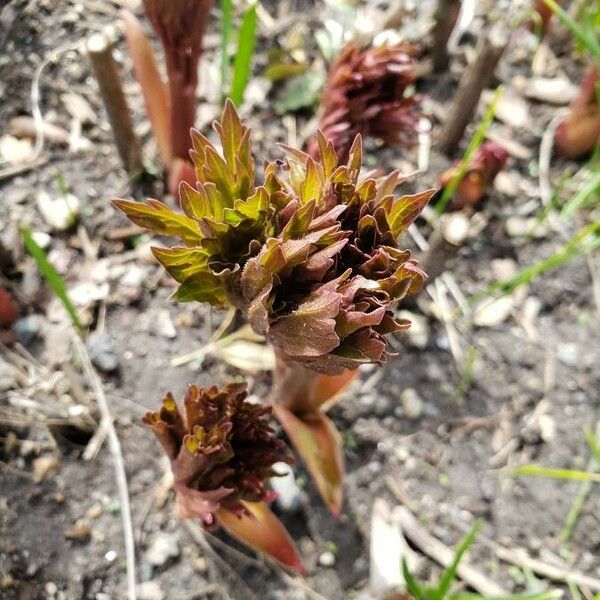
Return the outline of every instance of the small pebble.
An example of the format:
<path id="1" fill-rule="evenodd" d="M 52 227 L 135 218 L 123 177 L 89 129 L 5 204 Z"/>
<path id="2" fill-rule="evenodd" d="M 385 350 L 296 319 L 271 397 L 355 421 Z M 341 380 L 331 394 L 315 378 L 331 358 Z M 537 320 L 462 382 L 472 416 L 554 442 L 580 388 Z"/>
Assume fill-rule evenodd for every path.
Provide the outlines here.
<path id="1" fill-rule="evenodd" d="M 108 562 L 114 562 L 114 561 L 117 557 L 117 552 L 113 550 L 109 550 L 104 556 L 105 560 Z"/>
<path id="2" fill-rule="evenodd" d="M 58 459 L 55 455 L 48 454 L 39 457 L 33 461 L 33 472 L 35 481 L 39 482 L 43 480 L 44 478 L 58 467 Z"/>
<path id="3" fill-rule="evenodd" d="M 335 566 L 336 560 L 334 553 L 330 551 L 325 551 L 319 556 L 318 561 L 319 565 L 325 567 L 329 568 Z"/>
<path id="4" fill-rule="evenodd" d="M 415 389 L 411 388 L 405 388 L 402 392 L 400 397 L 404 415 L 407 419 L 414 420 L 419 419 L 423 412 L 423 402 Z"/>
<path id="5" fill-rule="evenodd" d="M 87 345 L 91 360 L 95 367 L 105 373 L 109 373 L 113 372 L 118 368 L 119 364 L 118 358 L 112 346 L 109 336 L 104 333 L 93 333 L 88 339 Z"/>
<path id="6" fill-rule="evenodd" d="M 13 330 L 20 343 L 27 346 L 40 336 L 42 320 L 38 315 L 29 315 L 16 321 L 13 326 Z"/>
<path id="7" fill-rule="evenodd" d="M 58 593 L 58 589 L 57 585 L 53 582 L 47 582 L 45 586 L 45 590 L 48 595 L 50 596 L 54 596 Z"/>
<path id="8" fill-rule="evenodd" d="M 173 558 L 177 558 L 180 553 L 178 542 L 178 536 L 176 535 L 164 533 L 159 533 L 153 540 L 145 556 L 145 560 L 152 565 L 156 567 L 162 566 L 168 561 Z"/>
<path id="9" fill-rule="evenodd" d="M 270 478 L 270 483 L 271 487 L 278 495 L 276 499 L 277 506 L 286 512 L 296 512 L 302 507 L 302 493 L 296 482 L 293 471 L 289 465 L 282 462 L 278 462 L 273 465 L 274 470 L 281 475 Z"/>
<path id="10" fill-rule="evenodd" d="M 164 594 L 158 582 L 151 580 L 138 584 L 136 587 L 138 600 L 163 600 Z"/>

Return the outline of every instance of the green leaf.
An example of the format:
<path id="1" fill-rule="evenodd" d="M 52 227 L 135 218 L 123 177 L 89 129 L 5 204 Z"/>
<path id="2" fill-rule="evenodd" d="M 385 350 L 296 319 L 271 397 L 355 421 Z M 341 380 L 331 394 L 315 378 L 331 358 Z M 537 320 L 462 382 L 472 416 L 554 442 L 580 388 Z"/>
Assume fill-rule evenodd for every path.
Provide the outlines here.
<path id="1" fill-rule="evenodd" d="M 207 265 L 209 256 L 205 251 L 199 248 L 177 247 L 164 248 L 160 247 L 153 247 L 152 250 L 154 256 L 174 279 L 179 282 L 183 282 L 190 277 L 201 272 L 210 272 Z"/>
<path id="2" fill-rule="evenodd" d="M 566 218 L 571 217 L 580 207 L 586 205 L 590 199 L 598 199 L 600 196 L 600 170 L 595 175 L 590 178 L 582 188 L 577 191 L 570 200 L 566 203 L 561 212 L 561 217 Z"/>
<path id="3" fill-rule="evenodd" d="M 290 63 L 280 62 L 271 64 L 266 68 L 263 74 L 266 78 L 273 82 L 304 74 L 311 66 L 307 63 Z"/>
<path id="4" fill-rule="evenodd" d="M 437 190 L 432 189 L 416 194 L 403 196 L 397 199 L 394 199 L 386 203 L 386 214 L 391 231 L 396 238 L 408 229 L 410 225 L 417 217 L 435 194 Z"/>
<path id="5" fill-rule="evenodd" d="M 551 256 L 535 264 L 524 269 L 512 277 L 494 283 L 481 292 L 472 295 L 469 299 L 470 305 L 489 296 L 500 297 L 511 294 L 521 285 L 530 283 L 538 276 L 548 271 L 563 265 L 575 258 L 589 253 L 600 247 L 600 220 L 584 227 Z"/>
<path id="6" fill-rule="evenodd" d="M 249 80 L 256 38 L 256 5 L 252 4 L 244 14 L 240 28 L 236 53 L 234 64 L 233 79 L 231 89 L 231 99 L 236 106 L 242 105 L 245 90 Z"/>
<path id="7" fill-rule="evenodd" d="M 199 272 L 185 280 L 178 289 L 171 297 L 172 300 L 180 302 L 189 302 L 193 301 L 206 302 L 218 307 L 223 307 L 227 305 L 227 299 L 225 291 L 221 282 L 217 277 L 210 272 L 204 271 Z"/>
<path id="8" fill-rule="evenodd" d="M 139 226 L 159 234 L 177 237 L 183 240 L 188 245 L 193 245 L 199 242 L 202 236 L 198 223 L 193 219 L 184 214 L 175 212 L 160 201 L 151 199 L 144 203 L 134 201 L 117 199 L 112 201 L 113 205 L 123 211 L 130 220 Z"/>
<path id="9" fill-rule="evenodd" d="M 75 307 L 69 298 L 64 280 L 48 260 L 45 252 L 36 242 L 33 237 L 30 230 L 23 227 L 20 231 L 23 242 L 27 250 L 34 260 L 41 274 L 51 287 L 54 293 L 60 301 L 68 314 L 73 325 L 80 330 L 82 326 Z"/>
<path id="10" fill-rule="evenodd" d="M 483 521 L 478 520 L 460 542 L 455 551 L 451 564 L 446 568 L 442 574 L 439 585 L 437 586 L 436 593 L 438 600 L 444 600 L 449 591 L 452 584 L 456 578 L 456 574 L 459 564 L 468 548 L 472 545 Z"/>
<path id="11" fill-rule="evenodd" d="M 585 438 L 594 459 L 597 464 L 600 465 L 600 441 L 589 428 L 585 427 L 584 432 Z"/>
<path id="12" fill-rule="evenodd" d="M 326 77 L 322 71 L 307 71 L 305 74 L 288 80 L 282 91 L 282 97 L 274 105 L 275 112 L 279 115 L 305 108 L 311 107 L 315 105 L 322 89 Z"/>
<path id="13" fill-rule="evenodd" d="M 543 0 L 548 7 L 552 10 L 571 31 L 574 36 L 588 49 L 597 65 L 600 67 L 600 43 L 594 22 L 589 21 L 583 26 L 578 23 L 554 0 Z"/>
<path id="14" fill-rule="evenodd" d="M 516 467 L 501 470 L 501 474 L 512 477 L 517 476 L 533 476 L 551 478 L 575 481 L 588 481 L 600 483 L 600 474 L 584 471 L 559 468 L 544 467 L 534 464 L 529 464 Z"/>
<path id="15" fill-rule="evenodd" d="M 410 571 L 407 563 L 405 558 L 403 556 L 402 561 L 402 566 L 403 574 L 406 585 L 408 592 L 417 600 L 430 600 L 426 596 L 423 588 L 415 579 Z"/>

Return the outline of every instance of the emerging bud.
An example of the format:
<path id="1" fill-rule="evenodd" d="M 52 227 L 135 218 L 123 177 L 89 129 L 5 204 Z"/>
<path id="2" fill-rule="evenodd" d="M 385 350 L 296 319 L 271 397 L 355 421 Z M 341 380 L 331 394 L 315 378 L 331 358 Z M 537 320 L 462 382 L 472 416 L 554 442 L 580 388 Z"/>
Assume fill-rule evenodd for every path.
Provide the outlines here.
<path id="1" fill-rule="evenodd" d="M 200 388 L 194 385 L 189 386 L 183 399 L 183 410 L 178 407 L 172 395 L 167 394 L 159 411 L 147 414 L 143 421 L 150 425 L 171 461 L 176 491 L 182 518 L 199 517 L 206 527 L 215 526 L 218 512 L 225 510 L 240 517 L 249 514 L 244 502 L 271 501 L 274 494 L 266 489 L 265 481 L 274 475 L 273 464 L 280 461 L 292 462 L 285 452 L 285 443 L 276 437 L 267 420 L 272 409 L 249 403 L 246 399 L 246 386 L 232 384 L 222 388 Z"/>
<path id="2" fill-rule="evenodd" d="M 350 148 L 357 134 L 378 138 L 390 145 L 412 145 L 416 136 L 416 129 L 419 119 L 419 97 L 408 93 L 408 88 L 416 81 L 414 56 L 415 50 L 408 42 L 363 49 L 351 43 L 346 46 L 330 69 L 323 97 L 320 127 L 325 137 L 333 142 L 336 153 L 342 161 L 347 160 Z M 309 153 L 313 158 L 317 158 L 318 144 L 316 138 L 310 142 Z"/>
<path id="3" fill-rule="evenodd" d="M 331 142 L 318 133 L 319 161 L 302 152 L 286 147 L 287 160 L 266 164 L 264 185 L 255 187 L 248 129 L 242 125 L 232 103 L 227 103 L 221 123 L 214 124 L 223 146 L 222 157 L 204 135 L 194 131 L 192 156 L 198 181 L 196 189 L 183 182 L 180 193 L 184 214 L 175 213 L 155 199 L 146 204 L 120 200 L 114 202 L 136 223 L 153 231 L 181 238 L 185 246 L 153 249 L 156 257 L 181 285 L 173 298 L 184 301 L 197 300 L 221 306 L 229 303 L 242 310 L 255 330 L 266 336 L 284 358 L 330 374 L 368 362 L 382 363 L 388 356 L 384 334 L 408 328 L 410 322 L 394 320 L 392 310 L 403 297 L 420 291 L 426 277 L 406 250 L 399 249 L 396 241 L 435 193 L 434 189 L 412 196 L 394 197 L 392 193 L 401 180 L 397 171 L 378 182 L 369 176 L 360 179 L 362 152 L 360 135 L 355 139 L 347 164 L 340 164 Z"/>
<path id="4" fill-rule="evenodd" d="M 475 153 L 472 158 L 464 177 L 458 187 L 450 204 L 450 210 L 459 210 L 467 206 L 474 207 L 484 198 L 498 173 L 502 170 L 508 158 L 508 153 L 504 148 L 495 142 L 487 140 L 483 143 Z M 460 168 L 460 162 L 456 164 L 442 174 L 439 178 L 440 185 L 447 186 L 452 180 Z"/>
<path id="5" fill-rule="evenodd" d="M 600 138 L 600 110 L 596 89 L 600 82 L 598 66 L 590 66 L 587 71 L 581 84 L 579 94 L 571 104 L 569 113 L 556 129 L 555 142 L 557 150 L 562 156 L 569 158 L 578 158 L 587 154 L 594 149 Z"/>

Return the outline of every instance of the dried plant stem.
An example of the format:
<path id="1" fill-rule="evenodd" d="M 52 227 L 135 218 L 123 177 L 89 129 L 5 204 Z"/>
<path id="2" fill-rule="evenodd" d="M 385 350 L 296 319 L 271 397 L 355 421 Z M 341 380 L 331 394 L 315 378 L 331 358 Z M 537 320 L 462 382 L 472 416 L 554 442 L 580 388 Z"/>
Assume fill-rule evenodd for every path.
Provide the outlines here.
<path id="1" fill-rule="evenodd" d="M 438 0 L 433 35 L 433 64 L 434 72 L 438 73 L 447 70 L 449 64 L 448 41 L 457 19 L 460 6 L 460 0 Z"/>
<path id="2" fill-rule="evenodd" d="M 443 153 L 450 155 L 454 153 L 466 128 L 474 114 L 482 92 L 491 82 L 496 67 L 507 45 L 508 38 L 502 27 L 498 27 L 482 38 L 477 48 L 475 61 L 466 69 L 461 79 L 459 87 L 451 107 L 448 112 L 449 116 L 443 126 L 439 136 L 438 147 Z"/>
<path id="3" fill-rule="evenodd" d="M 100 411 L 102 418 L 100 426 L 106 428 L 110 451 L 113 458 L 115 473 L 119 496 L 124 533 L 127 575 L 127 596 L 129 600 L 136 600 L 136 574 L 135 551 L 130 501 L 123 457 L 119 440 L 113 421 L 109 405 L 105 395 L 100 379 L 93 366 L 85 345 L 74 329 L 72 336 L 74 345 L 86 376 L 88 379 Z"/>
<path id="4" fill-rule="evenodd" d="M 460 213 L 443 214 L 438 221 L 434 230 L 428 241 L 429 245 L 428 249 L 422 260 L 422 268 L 428 275 L 428 283 L 432 282 L 443 272 L 450 261 L 457 255 L 467 236 L 469 227 L 469 219 L 465 214 Z"/>
<path id="5" fill-rule="evenodd" d="M 119 153 L 126 170 L 131 175 L 141 172 L 143 168 L 139 144 L 134 131 L 118 68 L 113 56 L 111 42 L 104 33 L 94 33 L 87 41 L 86 47 L 100 90 L 103 101 L 106 108 Z"/>

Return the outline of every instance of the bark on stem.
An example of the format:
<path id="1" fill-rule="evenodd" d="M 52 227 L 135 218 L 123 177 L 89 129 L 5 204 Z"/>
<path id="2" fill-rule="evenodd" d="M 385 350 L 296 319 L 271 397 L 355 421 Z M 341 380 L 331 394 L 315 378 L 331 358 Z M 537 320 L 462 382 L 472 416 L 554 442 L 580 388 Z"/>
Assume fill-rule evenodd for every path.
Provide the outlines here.
<path id="1" fill-rule="evenodd" d="M 457 20 L 460 7 L 460 0 L 438 0 L 435 25 L 433 33 L 433 62 L 434 72 L 439 73 L 447 70 L 449 62 L 449 56 L 447 48 L 448 41 Z"/>
<path id="2" fill-rule="evenodd" d="M 112 54 L 112 46 L 107 36 L 101 33 L 91 35 L 87 42 L 87 50 L 100 90 L 103 102 L 106 108 L 115 139 L 119 154 L 127 171 L 131 175 L 141 172 L 143 168 L 139 144 L 134 131 L 118 68 Z"/>
<path id="3" fill-rule="evenodd" d="M 439 135 L 438 147 L 443 153 L 450 155 L 455 151 L 466 128 L 474 114 L 482 92 L 491 82 L 497 65 L 507 45 L 508 39 L 503 29 L 495 28 L 488 35 L 483 37 L 478 45 L 475 60 L 465 71 L 461 79 L 458 90 L 455 96 L 446 121 Z"/>

